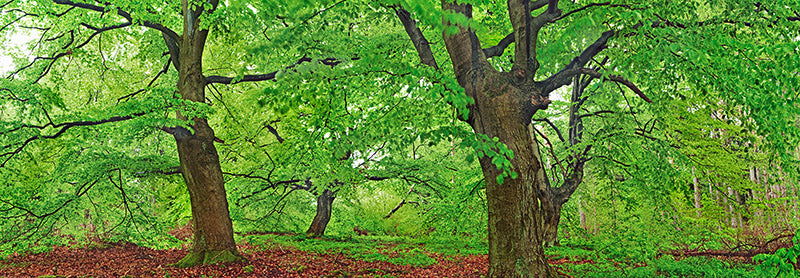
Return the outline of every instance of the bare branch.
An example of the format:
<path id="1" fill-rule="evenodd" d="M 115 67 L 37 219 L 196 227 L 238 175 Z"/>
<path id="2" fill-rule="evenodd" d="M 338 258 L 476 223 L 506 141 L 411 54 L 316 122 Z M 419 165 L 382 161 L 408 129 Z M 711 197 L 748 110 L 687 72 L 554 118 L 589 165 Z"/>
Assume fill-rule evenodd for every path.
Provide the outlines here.
<path id="1" fill-rule="evenodd" d="M 407 203 L 405 199 L 403 199 L 400 203 L 391 210 L 387 215 L 383 217 L 383 219 L 387 219 L 389 218 L 405 204 Z"/>
<path id="2" fill-rule="evenodd" d="M 279 143 L 283 143 L 284 139 L 279 135 L 277 130 L 269 124 L 266 124 L 265 126 L 276 138 L 279 142 Z"/>

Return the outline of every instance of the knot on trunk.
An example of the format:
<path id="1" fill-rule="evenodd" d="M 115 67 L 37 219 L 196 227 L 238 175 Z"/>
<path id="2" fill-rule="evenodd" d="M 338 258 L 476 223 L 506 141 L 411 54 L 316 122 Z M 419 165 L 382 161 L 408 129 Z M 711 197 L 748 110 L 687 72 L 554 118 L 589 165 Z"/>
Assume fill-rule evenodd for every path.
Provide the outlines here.
<path id="1" fill-rule="evenodd" d="M 543 110 L 548 108 L 548 107 L 551 102 L 548 97 L 537 94 L 535 94 L 531 96 L 531 103 L 535 110 Z"/>

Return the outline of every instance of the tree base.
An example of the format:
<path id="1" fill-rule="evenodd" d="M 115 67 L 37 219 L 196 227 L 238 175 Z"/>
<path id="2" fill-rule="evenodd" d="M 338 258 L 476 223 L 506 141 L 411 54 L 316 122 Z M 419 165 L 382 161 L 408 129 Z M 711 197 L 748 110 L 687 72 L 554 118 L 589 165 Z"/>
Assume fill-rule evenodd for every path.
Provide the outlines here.
<path id="1" fill-rule="evenodd" d="M 203 265 L 232 262 L 244 262 L 248 260 L 244 257 L 229 250 L 210 250 L 208 251 L 190 251 L 184 258 L 172 265 L 172 266 L 185 268 L 186 267 L 190 267 L 198 265 Z"/>

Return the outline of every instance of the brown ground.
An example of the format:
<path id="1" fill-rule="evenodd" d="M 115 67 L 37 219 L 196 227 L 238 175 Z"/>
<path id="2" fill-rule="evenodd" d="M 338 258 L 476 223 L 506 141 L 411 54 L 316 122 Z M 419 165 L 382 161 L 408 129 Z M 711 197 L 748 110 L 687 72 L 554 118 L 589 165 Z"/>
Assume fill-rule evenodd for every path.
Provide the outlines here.
<path id="1" fill-rule="evenodd" d="M 250 245 L 240 245 L 240 249 L 250 261 L 245 263 L 179 268 L 168 266 L 186 255 L 187 250 L 155 250 L 130 244 L 114 244 L 107 248 L 95 249 L 76 249 L 64 247 L 56 247 L 50 252 L 15 257 L 4 261 L 0 261 L 0 277 L 37 277 L 47 275 L 58 277 L 293 277 L 379 277 L 383 276 L 408 277 L 481 277 L 487 270 L 487 257 L 483 255 L 448 257 L 438 254 L 428 254 L 439 263 L 426 267 L 418 267 L 394 264 L 380 261 L 370 262 L 350 258 L 342 254 L 317 254 L 284 247 L 275 247 L 266 250 Z"/>

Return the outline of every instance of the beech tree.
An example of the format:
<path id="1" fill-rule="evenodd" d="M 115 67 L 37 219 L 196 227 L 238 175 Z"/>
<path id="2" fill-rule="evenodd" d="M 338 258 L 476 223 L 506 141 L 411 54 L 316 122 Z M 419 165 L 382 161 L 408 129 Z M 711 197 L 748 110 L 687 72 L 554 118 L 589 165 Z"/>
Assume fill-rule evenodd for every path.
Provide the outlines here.
<path id="1" fill-rule="evenodd" d="M 33 148 L 46 149 L 48 139 L 68 139 L 72 130 L 133 123 L 127 129 L 166 132 L 176 141 L 180 172 L 189 192 L 194 230 L 192 251 L 178 264 L 183 266 L 241 260 L 235 245 L 224 180 L 218 145 L 250 142 L 263 128 L 244 127 L 252 133 L 239 136 L 212 128 L 209 105 L 225 101 L 207 93 L 215 84 L 257 91 L 272 97 L 289 99 L 282 107 L 302 107 L 290 116 L 303 117 L 305 110 L 333 111 L 332 106 L 351 113 L 346 96 L 321 97 L 313 88 L 337 82 L 344 76 L 329 75 L 315 80 L 305 75 L 357 68 L 356 74 L 370 73 L 370 79 L 355 80 L 347 87 L 325 87 L 332 91 L 352 89 L 361 83 L 401 76 L 392 82 L 430 91 L 430 98 L 447 100 L 476 135 L 469 141 L 477 152 L 486 184 L 490 277 L 558 276 L 547 264 L 543 248 L 557 227 L 559 207 L 582 180 L 582 168 L 592 145 L 580 144 L 580 117 L 570 124 L 575 151 L 561 186 L 552 188 L 533 119 L 550 107 L 552 93 L 570 84 L 580 91 L 580 75 L 618 86 L 618 93 L 631 97 L 628 106 L 635 108 L 672 99 L 687 97 L 677 84 L 684 84 L 746 108 L 754 120 L 745 125 L 767 136 L 778 156 L 785 156 L 797 141 L 797 72 L 781 70 L 785 67 L 797 68 L 798 15 L 791 0 L 766 3 L 755 1 L 681 2 L 589 1 L 526 0 L 492 1 L 441 1 L 441 6 L 424 1 L 384 1 L 376 3 L 336 1 L 233 3 L 215 1 L 139 2 L 9 1 L 2 4 L 2 30 L 27 30 L 40 37 L 32 43 L 35 57 L 19 56 L 20 67 L 3 80 L 0 89 L 5 106 L 10 107 L 3 119 L 1 164 L 24 168 L 23 155 Z M 86 90 L 79 74 L 94 74 L 102 80 L 117 57 L 131 63 L 116 68 L 132 80 L 148 79 L 139 91 L 128 82 L 116 82 L 110 93 L 113 104 L 89 108 L 73 100 L 65 104 L 60 92 Z M 309 177 L 321 177 L 339 168 L 354 168 L 347 163 L 333 165 L 350 151 L 374 148 L 381 141 L 376 139 L 356 148 L 338 140 L 318 163 L 300 173 L 283 177 L 300 183 Z M 409 52 L 380 45 L 378 26 L 392 14 L 398 18 L 425 70 L 408 64 Z M 67 182 L 77 188 L 73 195 L 81 197 L 97 182 L 121 176 L 121 167 L 110 167 L 116 174 L 102 173 Z M 324 113 L 310 117 L 314 121 L 300 126 L 317 134 L 336 113 Z M 21 211 L 18 218 L 49 216 L 7 201 L 2 211 Z M 326 129 L 343 138 L 363 119 L 352 115 L 351 122 Z M 242 83 L 279 80 L 285 77 L 299 85 L 276 88 Z M 602 69 L 588 66 L 602 54 L 612 58 Z M 335 179 L 330 175 L 315 183 L 323 192 Z M 247 55 L 231 50 L 246 44 L 257 50 Z M 307 90 L 317 95 L 303 99 L 289 89 Z M 108 38 L 117 44 L 115 51 L 108 51 Z M 583 97 L 570 98 L 576 110 Z M 248 162 L 249 166 L 267 161 L 263 157 Z M 389 58 L 401 61 L 382 69 Z M 252 123 L 265 128 L 271 119 Z M 698 105 L 703 105 L 703 96 L 692 96 Z M 272 173 L 257 166 L 247 170 Z M 452 66 L 445 67 L 436 62 L 449 60 Z M 229 173 L 233 176 L 250 176 L 254 173 Z M 360 16 L 377 22 L 357 21 Z M 402 138 L 396 144 L 415 141 Z M 331 100 L 346 102 L 330 106 Z M 306 33 L 327 30 L 315 36 Z M 210 48 L 222 53 L 207 54 Z M 102 94 L 92 91 L 89 98 Z M 408 127 L 395 121 L 396 127 Z"/>
<path id="2" fill-rule="evenodd" d="M 675 64 L 695 67 L 683 76 L 692 76 L 693 85 L 706 86 L 713 84 L 720 94 L 738 100 L 741 105 L 762 106 L 737 97 L 728 79 L 719 80 L 717 74 L 698 67 L 699 63 L 724 71 L 733 64 L 716 63 L 702 53 L 726 49 L 725 42 L 711 45 L 675 38 L 685 34 L 698 34 L 694 39 L 715 36 L 715 40 L 740 41 L 740 35 L 757 38 L 767 44 L 776 46 L 782 44 L 770 38 L 776 34 L 787 37 L 796 32 L 789 27 L 799 18 L 788 2 L 772 4 L 734 1 L 720 3 L 710 6 L 692 2 L 678 5 L 666 2 L 641 3 L 625 1 L 604 2 L 582 1 L 567 3 L 556 0 L 546 1 L 510 0 L 505 4 L 486 1 L 441 1 L 441 13 L 430 13 L 439 9 L 416 2 L 401 2 L 396 11 L 415 47 L 423 64 L 438 68 L 430 43 L 410 14 L 416 15 L 422 23 L 438 27 L 453 67 L 453 74 L 471 101 L 462 117 L 487 144 L 478 144 L 476 150 L 483 155 L 480 162 L 487 185 L 489 240 L 489 277 L 549 277 L 558 275 L 547 265 L 542 246 L 558 217 L 559 206 L 574 189 L 582 175 L 582 161 L 572 161 L 571 177 L 556 191 L 551 188 L 535 132 L 531 125 L 531 118 L 538 112 L 549 107 L 551 94 L 560 87 L 568 85 L 581 74 L 622 85 L 646 102 L 652 102 L 653 93 L 657 100 L 676 96 L 665 90 L 646 94 L 642 88 L 658 88 L 641 74 L 654 74 L 649 71 L 638 70 L 637 66 L 675 57 L 682 59 Z M 789 77 L 777 72 L 768 90 L 759 92 L 770 96 L 773 104 L 792 100 L 784 88 Z M 586 65 L 607 48 L 614 64 L 608 72 L 601 73 Z M 732 60 L 741 70 L 761 63 L 737 64 L 745 60 L 740 54 L 715 56 L 720 61 Z M 577 37 L 563 36 L 555 28 L 572 26 L 588 30 Z M 489 24 L 512 30 L 510 34 L 501 36 L 482 30 L 480 23 Z M 567 43 L 580 46 L 580 50 L 570 46 L 565 53 L 546 46 Z M 644 50 L 653 45 L 668 44 L 675 49 L 669 51 Z M 775 125 L 761 122 L 757 125 L 764 132 L 770 132 Z M 504 50 L 512 44 L 512 54 L 503 59 Z M 764 120 L 771 115 L 753 115 Z M 487 41 L 496 43 L 490 47 L 484 47 Z M 584 99 L 578 97 L 573 106 Z M 576 153 L 589 151 L 590 146 Z"/>
<path id="3" fill-rule="evenodd" d="M 205 73 L 204 56 L 211 28 L 216 28 L 216 38 L 226 38 L 229 28 L 246 27 L 261 31 L 270 30 L 273 21 L 282 22 L 289 38 L 299 29 L 307 28 L 306 23 L 331 5 L 340 3 L 324 1 L 306 7 L 295 4 L 279 5 L 272 3 L 226 3 L 221 7 L 219 1 L 183 1 L 179 3 L 128 1 L 87 3 L 64 0 L 50 1 L 8 1 L 2 4 L 4 31 L 30 32 L 41 38 L 31 42 L 34 56 L 29 62 L 20 61 L 21 67 L 9 74 L 1 89 L 12 106 L 24 107 L 13 116 L 27 120 L 7 123 L 3 131 L 5 145 L 2 156 L 5 162 L 14 159 L 34 142 L 57 138 L 76 128 L 134 121 L 133 128 L 165 131 L 175 139 L 180 165 L 177 170 L 183 177 L 190 197 L 194 232 L 191 252 L 176 265 L 184 266 L 242 260 L 236 248 L 217 145 L 225 141 L 218 138 L 208 120 L 210 98 L 205 89 L 211 84 L 227 84 L 274 80 L 286 71 L 314 60 L 300 54 L 276 68 L 288 68 L 263 74 L 244 75 L 246 68 L 237 64 L 235 69 L 223 72 L 232 77 Z M 84 61 L 88 66 L 108 69 L 116 58 L 141 59 L 144 70 L 135 69 L 130 75 L 151 76 L 145 88 L 103 88 L 102 96 L 116 95 L 116 104 L 102 112 L 92 114 L 78 106 L 58 106 L 59 92 L 65 85 L 61 74 L 50 74 L 55 70 L 68 66 L 71 60 Z M 290 9 L 299 24 L 287 27 L 285 17 L 276 14 L 287 14 Z M 228 38 L 251 38 L 255 35 L 233 32 Z M 335 59 L 321 59 L 319 64 L 334 65 L 341 63 Z M 112 39 L 118 46 L 109 46 L 103 39 Z M 168 56 L 166 61 L 152 62 L 159 56 Z M 126 56 L 124 51 L 137 52 L 134 57 Z M 101 69 L 99 74 L 103 79 L 107 71 Z M 77 109 L 78 113 L 68 114 L 70 109 Z M 124 73 L 125 67 L 116 67 Z M 262 37 L 262 32 L 252 31 Z"/>

